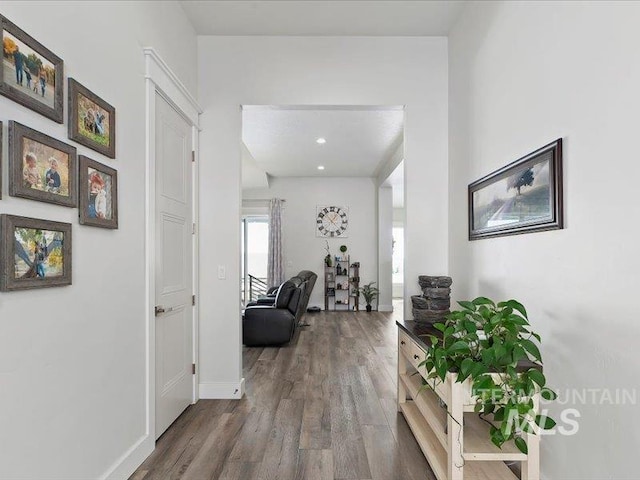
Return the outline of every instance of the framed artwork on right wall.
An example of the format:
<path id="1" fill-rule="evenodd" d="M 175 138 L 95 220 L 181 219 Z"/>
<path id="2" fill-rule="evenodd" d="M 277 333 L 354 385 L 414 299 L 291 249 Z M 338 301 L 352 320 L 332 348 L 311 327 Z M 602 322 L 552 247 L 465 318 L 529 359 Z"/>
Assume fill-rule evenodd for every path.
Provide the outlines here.
<path id="1" fill-rule="evenodd" d="M 562 139 L 558 139 L 508 165 L 468 185 L 468 216 L 469 240 L 475 240 L 492 237 L 558 229 L 564 228 L 563 214 L 562 167 Z"/>

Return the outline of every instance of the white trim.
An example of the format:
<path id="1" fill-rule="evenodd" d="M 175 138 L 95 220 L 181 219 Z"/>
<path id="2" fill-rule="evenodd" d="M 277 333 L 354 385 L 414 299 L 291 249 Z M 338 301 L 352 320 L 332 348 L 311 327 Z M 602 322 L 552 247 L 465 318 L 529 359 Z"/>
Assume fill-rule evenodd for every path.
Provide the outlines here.
<path id="1" fill-rule="evenodd" d="M 186 102 L 190 107 L 180 106 L 180 110 L 189 115 L 192 120 L 194 125 L 199 126 L 198 115 L 204 112 L 187 88 L 167 64 L 152 47 L 143 47 L 143 51 L 146 59 L 146 67 L 145 78 L 150 79 L 155 83 L 175 101 Z"/>
<path id="2" fill-rule="evenodd" d="M 146 125 L 145 198 L 145 305 L 146 360 L 145 377 L 146 433 L 110 467 L 100 478 L 106 480 L 128 478 L 155 449 L 155 321 L 154 308 L 155 286 L 155 159 L 155 99 L 157 93 L 167 100 L 193 127 L 194 142 L 193 146 L 198 160 L 198 147 L 199 115 L 202 110 L 187 89 L 153 48 L 144 48 L 145 63 Z M 198 359 L 198 308 L 193 308 L 194 338 L 194 358 Z M 193 220 L 197 222 L 199 209 L 197 191 L 194 191 Z M 194 378 L 193 402 L 198 401 L 198 372 Z M 198 165 L 194 166 L 193 188 L 197 190 L 198 180 Z M 194 266 L 198 265 L 198 251 L 194 248 L 193 255 Z M 193 286 L 195 295 L 199 294 L 197 282 Z M 197 232 L 194 239 L 194 246 L 198 244 Z"/>
<path id="3" fill-rule="evenodd" d="M 252 111 L 263 111 L 267 110 L 284 111 L 305 111 L 309 110 L 318 111 L 400 111 L 405 110 L 405 105 L 328 105 L 324 104 L 312 105 L 306 105 L 241 105 L 241 110 Z"/>
<path id="4" fill-rule="evenodd" d="M 193 392 L 192 403 L 196 403 L 199 399 L 199 384 L 200 370 L 198 365 L 199 355 L 199 306 L 201 301 L 199 287 L 199 238 L 200 234 L 199 215 L 199 163 L 200 159 L 199 138 L 199 129 L 194 125 L 192 129 L 193 138 L 192 141 L 195 162 L 192 165 L 192 221 L 196 227 L 193 235 L 192 252 L 193 265 L 192 268 L 192 283 L 193 293 L 196 297 L 196 301 L 193 310 L 193 362 L 196 366 L 195 373 L 193 376 Z"/>
<path id="5" fill-rule="evenodd" d="M 393 312 L 393 306 L 391 305 L 379 305 L 378 307 L 378 311 L 383 312 Z"/>
<path id="6" fill-rule="evenodd" d="M 124 454 L 108 469 L 106 473 L 99 478 L 102 480 L 119 480 L 125 478 L 129 478 L 135 471 L 153 451 L 155 447 L 155 443 L 150 436 L 145 434 Z"/>
<path id="7" fill-rule="evenodd" d="M 238 382 L 217 382 L 199 383 L 200 399 L 241 399 L 245 392 L 245 379 L 243 378 Z"/>

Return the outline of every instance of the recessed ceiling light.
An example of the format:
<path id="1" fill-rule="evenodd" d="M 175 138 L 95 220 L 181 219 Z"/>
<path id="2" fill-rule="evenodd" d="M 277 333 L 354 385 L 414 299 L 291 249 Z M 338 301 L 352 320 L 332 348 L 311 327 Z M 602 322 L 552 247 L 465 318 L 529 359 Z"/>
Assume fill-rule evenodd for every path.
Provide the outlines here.
<path id="1" fill-rule="evenodd" d="M 316 143 L 320 144 L 324 144 L 326 143 L 326 139 L 321 137 L 316 140 Z"/>
<path id="2" fill-rule="evenodd" d="M 319 170 L 324 170 L 325 168 L 325 167 L 321 165 L 316 168 Z"/>

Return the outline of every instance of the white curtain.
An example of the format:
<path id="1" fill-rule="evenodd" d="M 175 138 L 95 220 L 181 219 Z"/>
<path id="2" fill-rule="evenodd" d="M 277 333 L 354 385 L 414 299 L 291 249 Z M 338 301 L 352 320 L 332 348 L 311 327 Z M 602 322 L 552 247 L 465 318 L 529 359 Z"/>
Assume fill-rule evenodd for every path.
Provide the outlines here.
<path id="1" fill-rule="evenodd" d="M 284 264 L 282 250 L 282 200 L 277 198 L 270 199 L 269 212 L 269 235 L 268 248 L 267 283 L 269 287 L 277 286 L 284 281 Z"/>

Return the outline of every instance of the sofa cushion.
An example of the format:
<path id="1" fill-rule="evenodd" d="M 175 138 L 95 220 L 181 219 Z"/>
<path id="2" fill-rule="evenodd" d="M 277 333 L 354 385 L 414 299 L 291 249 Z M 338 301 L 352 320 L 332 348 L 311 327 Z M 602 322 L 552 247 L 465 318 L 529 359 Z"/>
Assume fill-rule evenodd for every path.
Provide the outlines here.
<path id="1" fill-rule="evenodd" d="M 291 299 L 292 294 L 296 289 L 296 285 L 290 281 L 285 281 L 279 288 L 276 295 L 275 304 L 275 308 L 280 309 L 287 308 Z"/>

